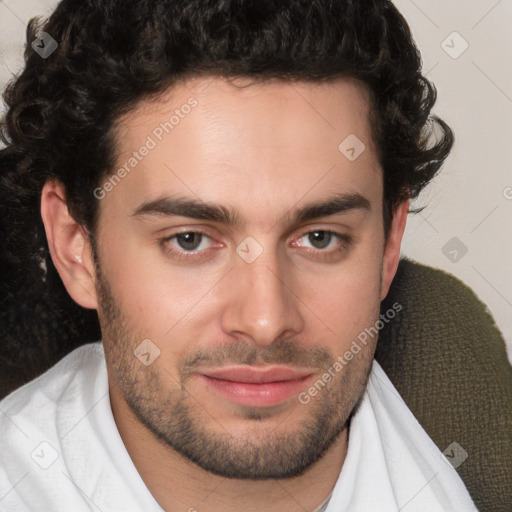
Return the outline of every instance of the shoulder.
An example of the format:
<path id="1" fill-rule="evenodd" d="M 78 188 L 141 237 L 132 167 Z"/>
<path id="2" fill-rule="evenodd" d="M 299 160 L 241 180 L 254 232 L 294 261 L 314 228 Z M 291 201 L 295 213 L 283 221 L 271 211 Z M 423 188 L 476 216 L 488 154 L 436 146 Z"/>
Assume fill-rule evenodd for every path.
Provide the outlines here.
<path id="1" fill-rule="evenodd" d="M 12 392 L 0 401 L 0 410 L 3 414 L 0 420 L 4 425 L 7 416 L 28 414 L 34 407 L 43 406 L 51 408 L 55 407 L 72 394 L 76 387 L 96 374 L 104 360 L 103 348 L 101 342 L 95 342 L 78 347 L 41 375 Z"/>
<path id="2" fill-rule="evenodd" d="M 106 380 L 106 372 L 102 342 L 94 342 L 77 348 L 40 376 L 19 388 L 0 401 L 0 452 L 2 456 L 0 463 L 0 479 L 4 473 L 19 473 L 29 470 L 34 462 L 48 464 L 42 460 L 45 456 L 45 448 L 50 451 L 49 445 L 56 451 L 61 435 L 61 431 L 64 425 L 72 424 L 88 405 L 88 390 L 93 389 L 98 378 L 103 376 Z"/>

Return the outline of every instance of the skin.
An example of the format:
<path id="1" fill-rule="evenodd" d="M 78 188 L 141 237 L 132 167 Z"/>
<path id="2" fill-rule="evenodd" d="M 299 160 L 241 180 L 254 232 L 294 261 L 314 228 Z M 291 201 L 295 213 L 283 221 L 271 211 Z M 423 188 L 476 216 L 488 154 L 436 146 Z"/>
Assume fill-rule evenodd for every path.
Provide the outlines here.
<path id="1" fill-rule="evenodd" d="M 388 236 L 384 237 L 382 209 L 382 171 L 371 136 L 369 121 L 369 98 L 362 84 L 348 79 L 319 83 L 273 81 L 249 84 L 241 78 L 232 83 L 218 77 L 196 77 L 176 85 L 159 98 L 142 102 L 117 122 L 118 169 L 174 111 L 193 97 L 198 103 L 100 202 L 100 215 L 95 256 L 86 230 L 71 218 L 65 204 L 65 189 L 57 182 L 47 182 L 41 195 L 41 210 L 52 258 L 71 297 L 84 307 L 98 309 L 107 363 L 111 406 L 121 436 L 136 467 L 151 493 L 165 510 L 229 511 L 314 511 L 332 492 L 347 453 L 349 417 L 362 397 L 371 367 L 376 340 L 372 340 L 306 405 L 295 396 L 270 407 L 240 406 L 208 387 L 198 373 L 202 368 L 244 363 L 254 365 L 280 364 L 311 370 L 313 383 L 347 350 L 358 334 L 378 321 L 380 302 L 386 295 L 397 268 L 409 201 L 397 206 Z M 222 206 L 238 212 L 238 224 L 162 214 L 133 215 L 141 205 L 166 196 L 184 198 Z M 301 221 L 292 220 L 297 209 L 332 198 L 333 194 L 360 195 L 369 205 Z M 367 147 L 355 161 L 349 161 L 337 148 L 349 134 L 355 134 Z M 150 339 L 161 353 L 150 365 L 143 365 L 133 352 L 144 339 Z M 250 264 L 235 250 L 251 236 L 263 252 Z M 173 236 L 196 231 L 207 233 L 205 239 Z M 196 249 L 187 253 L 191 241 L 196 243 Z M 345 238 L 328 236 L 329 229 Z"/>

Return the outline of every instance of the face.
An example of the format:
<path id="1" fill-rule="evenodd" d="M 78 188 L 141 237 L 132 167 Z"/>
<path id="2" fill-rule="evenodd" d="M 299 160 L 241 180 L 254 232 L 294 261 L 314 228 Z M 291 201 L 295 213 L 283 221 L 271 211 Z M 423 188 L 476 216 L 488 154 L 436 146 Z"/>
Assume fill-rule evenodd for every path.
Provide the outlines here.
<path id="1" fill-rule="evenodd" d="M 380 301 L 390 283 L 389 260 L 397 259 L 396 248 L 385 246 L 382 212 L 382 173 L 371 138 L 368 97 L 360 83 L 344 80 L 323 84 L 274 82 L 248 84 L 203 76 L 177 85 L 156 101 L 142 103 L 117 123 L 118 165 L 96 193 L 101 198 L 95 273 L 98 308 L 111 388 L 156 437 L 207 471 L 226 477 L 258 479 L 298 476 L 320 458 L 345 430 L 348 421 L 366 386 L 376 342 L 371 338 L 351 360 L 336 366 L 358 335 L 378 321 Z M 329 368 L 331 377 L 325 385 L 317 385 Z"/>

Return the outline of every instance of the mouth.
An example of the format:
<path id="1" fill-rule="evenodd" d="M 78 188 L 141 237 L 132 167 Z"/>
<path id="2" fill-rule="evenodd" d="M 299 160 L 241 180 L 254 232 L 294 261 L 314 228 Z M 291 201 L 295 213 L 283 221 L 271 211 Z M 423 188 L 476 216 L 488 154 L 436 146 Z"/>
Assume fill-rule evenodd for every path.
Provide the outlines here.
<path id="1" fill-rule="evenodd" d="M 242 405 L 253 407 L 267 407 L 278 404 L 298 394 L 312 377 L 313 373 L 311 369 L 294 369 L 282 366 L 271 366 L 260 368 L 236 365 L 227 367 L 205 370 L 197 375 L 206 383 L 209 390 L 218 393 L 232 402 Z"/>

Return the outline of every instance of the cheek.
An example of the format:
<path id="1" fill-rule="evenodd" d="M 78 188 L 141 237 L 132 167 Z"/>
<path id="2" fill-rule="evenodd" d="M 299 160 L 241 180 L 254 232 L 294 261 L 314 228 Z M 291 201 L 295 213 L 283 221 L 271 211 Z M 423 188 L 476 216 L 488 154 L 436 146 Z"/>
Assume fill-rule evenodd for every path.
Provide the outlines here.
<path id="1" fill-rule="evenodd" d="M 344 262 L 322 273 L 317 273 L 313 276 L 304 275 L 301 278 L 304 301 L 318 316 L 322 323 L 328 326 L 328 338 L 332 340 L 332 349 L 338 353 L 343 352 L 345 347 L 362 332 L 367 328 L 374 325 L 378 318 L 380 310 L 380 289 L 382 258 L 381 246 L 370 235 L 367 242 L 362 241 L 357 248 Z"/>
<path id="2" fill-rule="evenodd" d="M 378 272 L 358 274 L 354 273 L 332 278 L 325 282 L 323 287 L 317 281 L 316 286 L 317 291 L 314 297 L 310 297 L 310 301 L 315 304 L 311 309 L 316 312 L 322 321 L 334 334 L 336 342 L 343 345 L 355 338 L 367 327 L 373 324 L 379 315 L 379 291 L 378 282 L 379 276 Z"/>
<path id="3" fill-rule="evenodd" d="M 184 328 L 200 327 L 206 320 L 205 313 L 212 310 L 212 301 L 216 284 L 221 280 L 225 270 L 213 265 L 207 268 L 181 266 L 167 261 L 163 252 L 157 247 L 144 247 L 129 240 L 111 240 L 104 248 L 104 273 L 115 295 L 115 299 L 124 316 L 130 324 L 130 329 L 145 337 L 158 341 L 163 346 L 164 341 L 174 337 Z"/>

